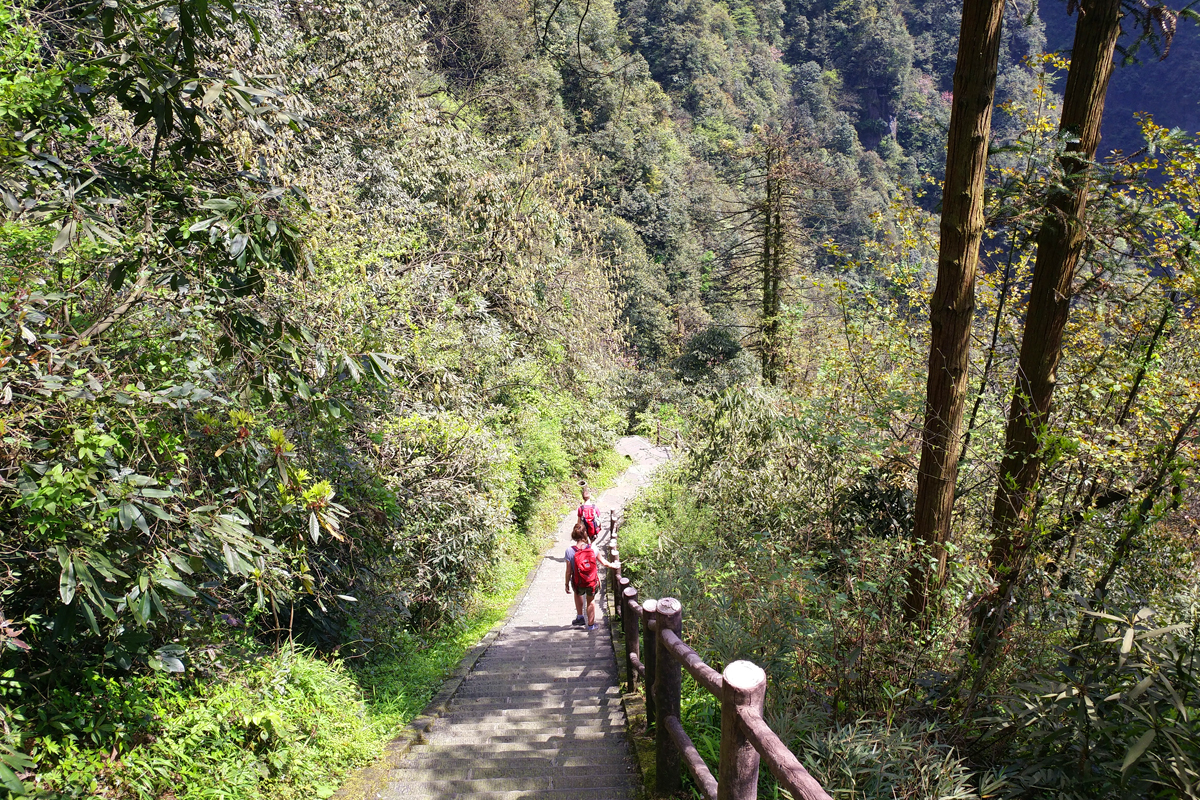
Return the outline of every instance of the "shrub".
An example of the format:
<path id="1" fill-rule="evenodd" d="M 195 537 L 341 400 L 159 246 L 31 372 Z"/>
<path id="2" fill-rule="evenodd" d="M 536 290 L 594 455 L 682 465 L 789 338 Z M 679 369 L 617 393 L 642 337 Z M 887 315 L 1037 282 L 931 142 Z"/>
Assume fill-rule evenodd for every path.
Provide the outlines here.
<path id="1" fill-rule="evenodd" d="M 547 416 L 536 416 L 523 421 L 520 427 L 518 449 L 520 483 L 513 505 L 513 512 L 516 524 L 523 528 L 530 522 L 537 500 L 548 487 L 565 479 L 571 474 L 571 460 L 564 447 L 561 424 L 558 420 Z"/>
<path id="2" fill-rule="evenodd" d="M 1001 699 L 1004 714 L 979 721 L 995 727 L 999 741 L 1011 740 L 1009 755 L 1013 760 L 1008 796 L 1071 800 L 1200 797 L 1200 730 L 1195 709 L 1200 692 L 1200 618 L 1195 616 L 1187 623 L 1155 628 L 1151 609 L 1143 608 L 1129 615 L 1086 611 L 1085 619 L 1096 624 L 1099 634 L 1096 642 L 1065 651 L 1058 674 L 1040 676 L 1028 683 L 1019 685 L 1017 694 Z"/>
<path id="3" fill-rule="evenodd" d="M 977 800 L 979 793 L 972 785 L 974 776 L 951 747 L 940 742 L 930 730 L 911 724 L 894 726 L 865 721 L 807 734 L 793 749 L 800 754 L 807 769 L 831 796 L 870 800 Z"/>
<path id="4" fill-rule="evenodd" d="M 116 796 L 145 799 L 173 796 L 180 800 L 327 797 L 332 794 L 338 775 L 377 756 L 379 746 L 356 683 L 340 663 L 323 661 L 304 651 L 285 648 L 274 655 L 221 674 L 221 679 L 201 683 L 179 678 L 140 677 L 120 682 L 101 678 L 77 704 L 106 704 L 122 734 L 120 739 L 107 738 L 100 749 L 87 739 L 40 737 L 33 740 L 30 751 L 45 767 L 27 787 L 36 795 L 71 797 Z M 58 713 L 70 712 L 65 702 Z"/>

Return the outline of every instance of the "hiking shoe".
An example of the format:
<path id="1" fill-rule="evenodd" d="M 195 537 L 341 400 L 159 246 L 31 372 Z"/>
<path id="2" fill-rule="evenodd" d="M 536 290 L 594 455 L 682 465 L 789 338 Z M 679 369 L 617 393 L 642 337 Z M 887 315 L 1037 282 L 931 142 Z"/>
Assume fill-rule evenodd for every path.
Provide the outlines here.
<path id="1" fill-rule="evenodd" d="M 597 626 L 593 623 L 586 626 L 587 631 L 593 631 L 595 630 Z"/>
<path id="2" fill-rule="evenodd" d="M 579 615 L 574 618 L 571 624 L 574 625 L 584 625 L 586 621 L 584 615 Z"/>

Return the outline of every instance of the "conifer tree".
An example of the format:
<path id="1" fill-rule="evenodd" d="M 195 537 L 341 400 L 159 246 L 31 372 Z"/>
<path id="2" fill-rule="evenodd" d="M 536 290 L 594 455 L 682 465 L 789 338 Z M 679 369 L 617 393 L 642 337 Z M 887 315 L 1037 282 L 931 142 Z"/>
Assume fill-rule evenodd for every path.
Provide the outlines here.
<path id="1" fill-rule="evenodd" d="M 989 569 L 996 586 L 976 610 L 974 647 L 978 655 L 990 655 L 1005 626 L 1012 595 L 1022 575 L 1026 555 L 1032 543 L 1032 512 L 1037 494 L 1036 489 L 1045 459 L 1044 445 L 1077 266 L 1086 236 L 1084 218 L 1092 163 L 1099 143 L 1101 121 L 1122 15 L 1120 0 L 1081 0 L 1059 129 L 1066 147 L 1059 159 L 1062 177 L 1051 190 L 1037 239 L 1037 253 L 992 517 Z"/>
<path id="2" fill-rule="evenodd" d="M 907 606 L 909 617 L 922 613 L 928 602 L 930 589 L 942 583 L 946 566 L 945 543 L 949 540 L 960 446 L 959 436 L 967 391 L 969 350 L 979 246 L 984 228 L 984 183 L 1002 25 L 1004 0 L 968 0 L 964 5 L 949 135 L 944 188 L 938 274 L 930 315 L 932 331 L 928 368 L 926 408 L 915 512 L 914 539 L 925 545 L 922 555 L 937 562 L 932 571 L 919 562 L 910 570 Z"/>

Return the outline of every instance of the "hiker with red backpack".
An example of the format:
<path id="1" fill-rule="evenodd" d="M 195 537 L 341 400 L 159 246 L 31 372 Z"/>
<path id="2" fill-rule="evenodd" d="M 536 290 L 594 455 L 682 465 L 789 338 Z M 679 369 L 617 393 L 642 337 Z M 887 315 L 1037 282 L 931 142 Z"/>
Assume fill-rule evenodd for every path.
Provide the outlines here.
<path id="1" fill-rule="evenodd" d="M 592 546 L 584 523 L 581 519 L 574 526 L 571 537 L 574 544 L 566 549 L 566 570 L 565 589 L 568 594 L 574 589 L 574 597 L 577 614 L 572 625 L 586 625 L 586 629 L 590 631 L 595 629 L 595 607 L 594 598 L 599 582 L 598 563 L 615 570 L 616 565 L 610 563 Z M 586 619 L 584 615 L 584 599 L 586 595 Z"/>
<path id="2" fill-rule="evenodd" d="M 590 490 L 584 486 L 581 490 L 582 502 L 577 512 L 578 520 L 584 524 L 590 541 L 594 542 L 599 537 L 600 527 L 599 512 L 595 504 L 590 498 Z"/>

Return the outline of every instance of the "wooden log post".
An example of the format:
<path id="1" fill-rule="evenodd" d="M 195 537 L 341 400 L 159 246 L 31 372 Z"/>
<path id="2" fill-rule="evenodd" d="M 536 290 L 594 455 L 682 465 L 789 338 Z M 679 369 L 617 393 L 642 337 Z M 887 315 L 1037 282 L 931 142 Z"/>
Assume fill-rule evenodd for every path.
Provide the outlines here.
<path id="1" fill-rule="evenodd" d="M 615 546 L 610 549 L 610 556 L 612 563 L 616 564 L 616 568 L 608 571 L 609 578 L 608 579 L 611 586 L 613 604 L 617 618 L 621 620 L 623 613 L 621 607 L 621 590 L 620 581 L 622 577 L 622 572 L 619 557 L 619 553 Z"/>
<path id="2" fill-rule="evenodd" d="M 638 674 L 633 662 L 639 651 L 639 615 L 632 613 L 624 613 L 623 622 L 626 656 L 627 682 L 627 692 L 635 692 Z M 638 606 L 638 590 L 633 587 L 628 587 L 624 589 L 622 605 L 624 612 L 629 612 L 629 605 Z"/>
<path id="3" fill-rule="evenodd" d="M 657 609 L 657 599 L 648 599 L 643 602 L 642 609 L 642 646 L 640 654 L 645 670 L 644 684 L 646 688 L 645 697 L 645 703 L 647 727 L 654 726 L 656 718 L 656 705 L 653 692 L 656 678 L 656 635 L 650 623 L 655 618 Z"/>
<path id="4" fill-rule="evenodd" d="M 617 608 L 618 618 L 623 619 L 625 614 L 623 598 L 625 589 L 629 588 L 630 580 L 622 575 L 620 569 L 618 569 L 617 576 L 615 598 L 615 604 Z"/>
<path id="5" fill-rule="evenodd" d="M 670 717 L 680 718 L 682 668 L 662 639 L 662 631 L 670 630 L 680 637 L 682 632 L 682 605 L 676 598 L 664 598 L 658 601 L 655 614 L 657 626 L 656 643 L 656 679 L 654 687 L 657 714 L 660 724 L 656 724 L 656 791 L 660 794 L 673 794 L 681 789 L 681 767 L 680 754 L 664 721 Z"/>
<path id="6" fill-rule="evenodd" d="M 612 600 L 613 609 L 617 619 L 621 619 L 623 615 L 620 606 L 620 589 L 621 569 L 619 565 L 615 570 L 610 571 L 610 577 L 609 582 L 611 586 Z"/>
<path id="7" fill-rule="evenodd" d="M 721 734 L 717 800 L 756 800 L 757 794 L 760 754 L 747 738 L 738 721 L 738 707 L 748 708 L 761 715 L 763 709 L 767 680 L 765 672 L 752 662 L 741 660 L 728 664 L 723 673 L 723 689 L 721 698 Z"/>
<path id="8" fill-rule="evenodd" d="M 610 557 L 614 563 L 618 564 L 616 571 L 611 571 L 610 581 L 614 606 L 618 619 L 622 618 L 623 612 L 621 608 L 621 589 L 619 583 L 622 576 L 619 558 L 619 553 L 617 537 L 617 530 L 615 526 L 615 510 L 610 510 L 610 537 L 609 541 Z"/>

